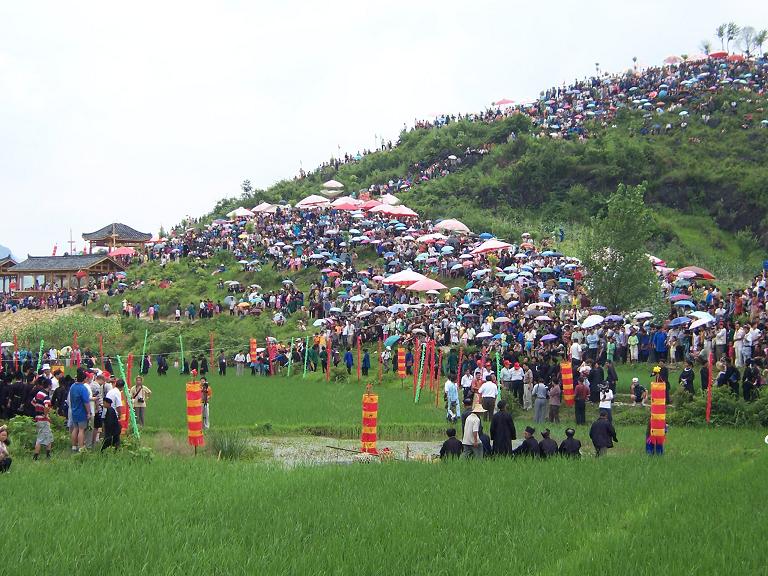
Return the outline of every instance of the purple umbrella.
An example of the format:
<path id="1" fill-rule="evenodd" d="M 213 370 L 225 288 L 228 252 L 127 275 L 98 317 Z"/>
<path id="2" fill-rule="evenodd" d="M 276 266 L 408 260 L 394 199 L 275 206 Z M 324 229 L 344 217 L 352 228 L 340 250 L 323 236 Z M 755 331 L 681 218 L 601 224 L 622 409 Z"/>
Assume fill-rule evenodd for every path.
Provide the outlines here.
<path id="1" fill-rule="evenodd" d="M 557 336 L 553 334 L 547 334 L 541 338 L 541 341 L 544 342 L 555 340 L 557 339 Z"/>

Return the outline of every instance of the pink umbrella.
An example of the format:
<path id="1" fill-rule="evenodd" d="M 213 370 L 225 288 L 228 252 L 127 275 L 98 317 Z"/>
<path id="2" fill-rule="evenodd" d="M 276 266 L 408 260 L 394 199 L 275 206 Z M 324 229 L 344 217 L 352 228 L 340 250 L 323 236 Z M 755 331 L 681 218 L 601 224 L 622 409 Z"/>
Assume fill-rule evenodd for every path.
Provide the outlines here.
<path id="1" fill-rule="evenodd" d="M 681 57 L 674 55 L 673 56 L 669 56 L 664 59 L 663 62 L 670 65 L 677 64 L 681 63 L 683 60 Z"/>
<path id="2" fill-rule="evenodd" d="M 446 286 L 439 282 L 435 280 L 427 278 L 418 281 L 411 284 L 406 288 L 409 290 L 423 292 L 430 290 L 443 290 L 447 288 Z"/>
<path id="3" fill-rule="evenodd" d="M 484 242 L 479 246 L 470 252 L 474 255 L 497 251 L 510 248 L 512 246 L 511 244 L 494 239 L 489 239 Z"/>
<path id="4" fill-rule="evenodd" d="M 109 256 L 133 256 L 136 252 L 135 248 L 129 247 L 121 247 L 109 252 Z"/>
<path id="5" fill-rule="evenodd" d="M 368 200 L 359 207 L 364 210 L 369 210 L 377 206 L 382 204 L 382 203 L 376 200 Z"/>
<path id="6" fill-rule="evenodd" d="M 425 276 L 412 270 L 408 269 L 394 274 L 381 280 L 385 284 L 389 284 L 403 286 L 408 286 L 422 280 L 427 279 Z"/>
<path id="7" fill-rule="evenodd" d="M 458 220 L 454 219 L 447 219 L 443 220 L 433 227 L 437 230 L 442 230 L 458 232 L 463 232 L 467 233 L 471 231 L 465 224 Z"/>
<path id="8" fill-rule="evenodd" d="M 499 106 L 504 106 L 514 104 L 514 100 L 513 100 L 505 98 L 500 100 L 493 103 L 494 105 Z"/>

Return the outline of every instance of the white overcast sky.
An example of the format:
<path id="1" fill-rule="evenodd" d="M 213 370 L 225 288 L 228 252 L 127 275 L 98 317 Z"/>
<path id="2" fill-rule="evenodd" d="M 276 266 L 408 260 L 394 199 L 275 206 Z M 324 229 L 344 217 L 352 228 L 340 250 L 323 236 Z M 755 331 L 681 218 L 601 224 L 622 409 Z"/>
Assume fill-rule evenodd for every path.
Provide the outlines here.
<path id="1" fill-rule="evenodd" d="M 301 163 L 311 169 L 340 149 L 353 152 L 373 145 L 376 134 L 394 138 L 403 124 L 434 113 L 479 111 L 496 99 L 532 100 L 541 89 L 593 73 L 597 61 L 605 71 L 628 69 L 637 55 L 639 64 L 656 64 L 670 54 L 699 52 L 699 44 L 720 22 L 731 20 L 761 28 L 768 26 L 768 4 L 763 1 L 558 1 L 541 3 L 462 1 L 317 2 L 154 1 L 150 2 L 0 0 L 0 241 L 20 257 L 50 254 L 55 242 L 63 254 L 70 229 L 82 249 L 81 235 L 117 220 L 155 235 L 161 224 L 168 227 L 185 216 L 206 213 L 219 198 L 238 194 L 243 178 L 260 188 L 296 174 Z"/>

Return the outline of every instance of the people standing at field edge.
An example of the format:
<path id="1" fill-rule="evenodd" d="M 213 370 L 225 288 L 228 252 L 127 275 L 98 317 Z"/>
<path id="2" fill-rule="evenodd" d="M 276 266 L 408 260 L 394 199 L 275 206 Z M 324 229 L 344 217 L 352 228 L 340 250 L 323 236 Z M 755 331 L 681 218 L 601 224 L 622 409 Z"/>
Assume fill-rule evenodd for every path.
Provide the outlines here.
<path id="1" fill-rule="evenodd" d="M 223 350 L 220 350 L 220 353 L 218 357 L 218 372 L 219 376 L 226 376 L 227 361 L 226 356 Z"/>
<path id="2" fill-rule="evenodd" d="M 113 406 L 113 402 L 111 397 L 107 396 L 104 400 L 104 441 L 101 449 L 102 451 L 111 446 L 117 450 L 120 445 L 120 440 L 121 428 L 117 412 Z"/>
<path id="3" fill-rule="evenodd" d="M 46 454 L 46 459 L 50 459 L 53 440 L 49 415 L 51 407 L 50 391 L 51 385 L 51 381 L 47 379 L 42 379 L 42 388 L 38 391 L 33 399 L 33 405 L 35 412 L 36 440 L 34 449 L 33 460 L 38 460 L 40 455 L 41 447 L 45 446 Z"/>
<path id="4" fill-rule="evenodd" d="M 203 426 L 206 430 L 210 427 L 209 416 L 209 401 L 213 394 L 213 391 L 205 377 L 201 377 L 201 390 L 202 394 L 201 398 L 202 406 Z"/>
<path id="5" fill-rule="evenodd" d="M 133 403 L 136 419 L 139 426 L 143 427 L 145 422 L 145 414 L 148 398 L 152 393 L 151 389 L 143 385 L 143 378 L 140 376 L 135 379 L 135 386 L 129 389 Z"/>
<path id="6" fill-rule="evenodd" d="M 12 459 L 8 447 L 11 443 L 8 434 L 8 430 L 6 425 L 2 425 L 0 428 L 0 473 L 8 472 L 12 463 Z"/>

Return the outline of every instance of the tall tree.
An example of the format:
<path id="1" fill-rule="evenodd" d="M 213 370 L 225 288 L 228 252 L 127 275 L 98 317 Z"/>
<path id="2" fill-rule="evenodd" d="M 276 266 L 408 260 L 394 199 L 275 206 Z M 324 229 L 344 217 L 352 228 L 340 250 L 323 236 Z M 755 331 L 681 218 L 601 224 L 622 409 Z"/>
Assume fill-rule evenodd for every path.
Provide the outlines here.
<path id="1" fill-rule="evenodd" d="M 727 28 L 727 24 L 720 24 L 716 29 L 716 37 L 720 40 L 721 44 L 721 50 L 725 50 L 725 40 Z"/>
<path id="2" fill-rule="evenodd" d="M 727 25 L 726 34 L 726 51 L 729 51 L 730 42 L 737 38 L 741 31 L 740 26 L 733 22 L 729 22 Z"/>
<path id="3" fill-rule="evenodd" d="M 746 26 L 741 29 L 739 37 L 739 45 L 748 58 L 752 52 L 752 48 L 755 47 L 755 39 L 757 32 L 752 26 Z"/>
<path id="4" fill-rule="evenodd" d="M 702 40 L 700 44 L 700 49 L 705 53 L 703 54 L 708 55 L 711 51 L 712 45 L 710 41 L 708 40 Z"/>
<path id="5" fill-rule="evenodd" d="M 754 42 L 756 47 L 759 54 L 762 53 L 762 49 L 763 45 L 768 39 L 768 30 L 763 29 L 758 32 L 755 36 Z"/>
<path id="6" fill-rule="evenodd" d="M 587 271 L 586 285 L 595 299 L 614 313 L 625 312 L 642 308 L 656 308 L 660 299 L 660 286 L 646 254 L 646 244 L 650 240 L 652 228 L 652 215 L 644 203 L 645 185 L 629 186 L 622 185 L 608 198 L 604 211 L 598 216 L 593 218 L 591 224 L 579 242 L 579 255 Z"/>

